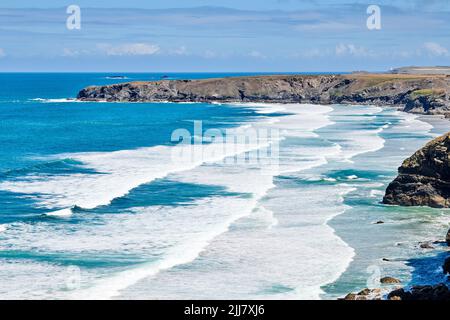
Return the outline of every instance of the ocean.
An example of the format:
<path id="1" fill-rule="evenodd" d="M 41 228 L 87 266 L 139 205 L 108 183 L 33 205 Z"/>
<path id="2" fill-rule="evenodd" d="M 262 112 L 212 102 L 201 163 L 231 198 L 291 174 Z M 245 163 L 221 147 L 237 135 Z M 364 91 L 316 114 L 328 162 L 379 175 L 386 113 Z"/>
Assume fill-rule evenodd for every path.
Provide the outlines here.
<path id="1" fill-rule="evenodd" d="M 161 103 L 121 103 L 77 102 L 73 100 L 79 90 L 87 86 L 131 81 L 208 78 L 248 74 L 127 74 L 2 73 L 0 77 L 0 142 L 0 298 L 7 299 L 334 299 L 370 286 L 376 287 L 380 276 L 394 276 L 406 285 L 442 281 L 440 269 L 422 267 L 445 249 L 437 243 L 435 250 L 421 249 L 420 242 L 439 240 L 448 229 L 447 210 L 427 208 L 403 208 L 381 204 L 384 191 L 404 159 L 435 136 L 448 131 L 448 119 L 407 114 L 390 107 L 336 105 Z M 250 134 L 251 141 L 225 138 Z"/>

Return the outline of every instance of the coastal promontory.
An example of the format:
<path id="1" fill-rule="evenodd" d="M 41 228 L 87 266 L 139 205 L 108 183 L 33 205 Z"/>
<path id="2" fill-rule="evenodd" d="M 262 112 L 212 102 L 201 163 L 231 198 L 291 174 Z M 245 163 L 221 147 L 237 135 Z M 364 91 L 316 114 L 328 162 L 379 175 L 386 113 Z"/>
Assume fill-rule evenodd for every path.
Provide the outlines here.
<path id="1" fill-rule="evenodd" d="M 356 74 L 330 75 L 280 75 L 264 76 L 230 77 L 211 79 L 189 80 L 170 80 L 130 82 L 103 86 L 93 86 L 85 88 L 78 93 L 77 99 L 83 101 L 136 102 L 159 102 L 163 101 L 178 102 L 252 102 L 285 103 L 338 104 L 367 104 L 399 107 L 408 112 L 427 114 L 450 114 L 450 76 L 443 74 L 381 74 L 360 73 Z"/>

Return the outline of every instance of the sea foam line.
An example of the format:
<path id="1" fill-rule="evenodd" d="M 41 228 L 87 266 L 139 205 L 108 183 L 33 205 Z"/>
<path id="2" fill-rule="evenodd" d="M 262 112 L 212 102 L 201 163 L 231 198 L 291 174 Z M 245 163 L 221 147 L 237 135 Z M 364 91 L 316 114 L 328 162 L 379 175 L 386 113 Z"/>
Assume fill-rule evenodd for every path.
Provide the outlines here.
<path id="1" fill-rule="evenodd" d="M 225 148 L 222 143 L 203 145 L 178 146 L 172 147 L 160 146 L 130 150 L 125 150 L 103 153 L 84 153 L 62 155 L 82 163 L 87 168 L 97 170 L 102 174 L 80 174 L 37 176 L 28 176 L 15 181 L 5 181 L 0 184 L 0 189 L 15 192 L 32 195 L 43 208 L 69 208 L 76 206 L 87 209 L 91 209 L 104 205 L 110 204 L 112 200 L 126 195 L 131 190 L 139 186 L 165 177 L 170 174 L 190 170 L 199 166 L 204 163 L 221 161 L 225 158 L 268 147 L 270 141 L 266 143 L 250 144 L 234 144 L 229 148 Z M 194 155 L 203 155 L 207 150 L 208 158 L 199 157 L 186 162 L 182 161 L 174 161 L 173 155 L 193 152 Z M 64 211 L 64 216 L 68 212 Z M 58 216 L 61 212 L 56 212 Z"/>
<path id="2" fill-rule="evenodd" d="M 181 264 L 185 264 L 193 261 L 201 254 L 213 239 L 222 234 L 228 231 L 230 226 L 238 220 L 251 214 L 257 208 L 264 210 L 259 201 L 267 194 L 269 190 L 275 187 L 273 180 L 274 176 L 280 173 L 276 169 L 270 177 L 270 182 L 262 185 L 258 183 L 252 192 L 254 196 L 248 206 L 237 212 L 240 212 L 232 217 L 202 236 L 174 249 L 169 253 L 162 260 L 155 263 L 145 264 L 137 268 L 125 271 L 110 277 L 100 280 L 91 287 L 87 288 L 75 293 L 72 298 L 109 299 L 119 295 L 120 291 L 133 285 L 142 279 L 154 276 L 160 272 L 174 267 Z M 247 191 L 246 186 L 232 187 L 236 184 L 234 180 L 229 180 L 233 183 L 227 187 L 229 191 L 238 192 L 243 192 Z M 304 170 L 324 164 L 324 159 L 321 161 L 314 161 L 308 165 L 298 168 L 297 170 Z M 208 183 L 222 185 L 213 179 L 218 176 L 213 174 L 208 176 Z M 331 107 L 317 111 L 322 116 L 326 117 L 326 113 L 331 112 Z M 197 179 L 192 181 L 196 176 L 191 173 L 188 177 L 187 181 L 197 183 L 203 183 Z M 271 223 L 268 228 L 276 226 L 277 220 L 271 211 Z M 324 121 L 317 125 L 312 129 L 314 130 L 330 123 L 328 121 Z M 197 175 L 197 178 L 203 179 L 205 175 Z M 267 123 L 258 122 L 257 125 L 267 125 Z"/>

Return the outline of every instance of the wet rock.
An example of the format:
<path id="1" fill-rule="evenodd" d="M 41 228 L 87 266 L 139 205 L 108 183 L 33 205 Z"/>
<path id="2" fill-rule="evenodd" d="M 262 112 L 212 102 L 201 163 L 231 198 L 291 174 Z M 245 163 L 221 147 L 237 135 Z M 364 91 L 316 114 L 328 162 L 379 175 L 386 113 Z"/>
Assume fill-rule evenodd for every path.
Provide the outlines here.
<path id="1" fill-rule="evenodd" d="M 388 300 L 401 300 L 410 301 L 417 300 L 446 301 L 450 301 L 450 291 L 445 284 L 438 284 L 440 285 L 429 286 L 415 286 L 410 289 L 412 290 L 399 289 L 395 290 L 388 294 Z"/>
<path id="2" fill-rule="evenodd" d="M 356 300 L 356 297 L 357 295 L 353 293 L 350 293 L 346 295 L 342 300 Z"/>
<path id="3" fill-rule="evenodd" d="M 447 233 L 446 238 L 446 242 L 449 247 L 450 245 L 450 228 L 449 231 Z"/>
<path id="4" fill-rule="evenodd" d="M 366 288 L 355 294 L 356 293 L 351 293 L 347 294 L 344 298 L 338 300 L 381 300 L 382 296 L 382 294 L 381 289 L 370 289 Z"/>
<path id="5" fill-rule="evenodd" d="M 443 270 L 444 274 L 450 274 L 450 257 L 446 258 L 446 259 L 443 265 Z"/>
<path id="6" fill-rule="evenodd" d="M 357 294 L 360 296 L 367 296 L 373 291 L 367 288 L 366 288 L 364 289 Z"/>
<path id="7" fill-rule="evenodd" d="M 429 242 L 425 242 L 420 244 L 420 248 L 425 249 L 435 249 Z"/>
<path id="8" fill-rule="evenodd" d="M 397 289 L 388 294 L 388 300 L 409 300 L 411 296 L 411 293 L 406 291 L 402 288 L 401 289 Z"/>
<path id="9" fill-rule="evenodd" d="M 384 277 L 380 279 L 380 282 L 383 284 L 397 284 L 401 283 L 401 281 L 395 278 L 391 277 Z"/>

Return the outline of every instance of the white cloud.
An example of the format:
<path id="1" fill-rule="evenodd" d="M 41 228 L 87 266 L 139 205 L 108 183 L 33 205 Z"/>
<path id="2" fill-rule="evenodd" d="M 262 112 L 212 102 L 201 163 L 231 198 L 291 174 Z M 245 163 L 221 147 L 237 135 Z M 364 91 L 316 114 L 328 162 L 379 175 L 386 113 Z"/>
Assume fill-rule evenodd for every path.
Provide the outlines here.
<path id="1" fill-rule="evenodd" d="M 217 57 L 217 53 L 211 50 L 207 50 L 201 55 L 205 58 L 208 58 L 209 59 Z"/>
<path id="2" fill-rule="evenodd" d="M 88 55 L 105 54 L 109 56 L 129 56 L 148 55 L 152 55 L 160 52 L 160 48 L 158 45 L 142 43 L 138 43 L 126 44 L 115 46 L 108 44 L 102 43 L 104 44 L 98 44 L 95 48 L 90 50 L 84 49 L 80 49 L 64 48 L 61 55 L 65 57 L 76 57 Z"/>
<path id="3" fill-rule="evenodd" d="M 292 57 L 297 58 L 316 58 L 328 56 L 332 54 L 331 50 L 327 48 L 307 48 L 309 49 L 304 49 L 301 51 L 292 55 Z"/>
<path id="4" fill-rule="evenodd" d="M 255 50 L 248 53 L 249 58 L 250 57 L 260 59 L 266 59 L 267 57 L 265 55 L 258 51 Z"/>
<path id="5" fill-rule="evenodd" d="M 341 43 L 336 46 L 335 51 L 336 55 L 339 56 L 354 56 L 356 57 L 371 56 L 374 54 L 370 52 L 366 49 L 366 48 L 354 45 L 355 44 L 345 44 Z"/>
<path id="6" fill-rule="evenodd" d="M 67 48 L 64 48 L 63 51 L 62 56 L 65 57 L 77 57 L 81 55 L 86 55 L 91 54 L 91 52 L 87 50 L 79 50 Z"/>
<path id="7" fill-rule="evenodd" d="M 333 21 L 319 21 L 315 23 L 311 23 L 296 25 L 294 28 L 294 30 L 302 32 L 315 32 L 313 31 L 322 32 L 328 32 L 332 31 L 333 32 L 340 31 L 342 32 L 347 31 L 351 29 L 355 29 L 355 26 L 350 24 L 351 23 L 344 23 Z"/>
<path id="8" fill-rule="evenodd" d="M 429 55 L 434 56 L 449 56 L 449 50 L 439 44 L 434 42 L 428 42 L 424 44 L 423 47 Z"/>
<path id="9" fill-rule="evenodd" d="M 5 51 L 3 50 L 5 49 L 0 48 L 0 58 L 3 57 L 7 56 L 6 55 Z"/>
<path id="10" fill-rule="evenodd" d="M 78 56 L 79 54 L 79 52 L 78 51 L 67 48 L 64 48 L 63 51 L 62 56 L 71 57 Z"/>
<path id="11" fill-rule="evenodd" d="M 125 44 L 117 46 L 113 46 L 108 44 L 103 44 L 98 46 L 98 48 L 108 55 L 111 56 L 129 56 L 150 55 L 154 55 L 160 51 L 160 47 L 154 44 L 140 43 L 131 43 L 129 44 Z"/>
<path id="12" fill-rule="evenodd" d="M 186 47 L 184 46 L 182 46 L 171 50 L 169 50 L 169 54 L 172 55 L 181 56 L 185 55 L 189 55 L 189 53 Z"/>

